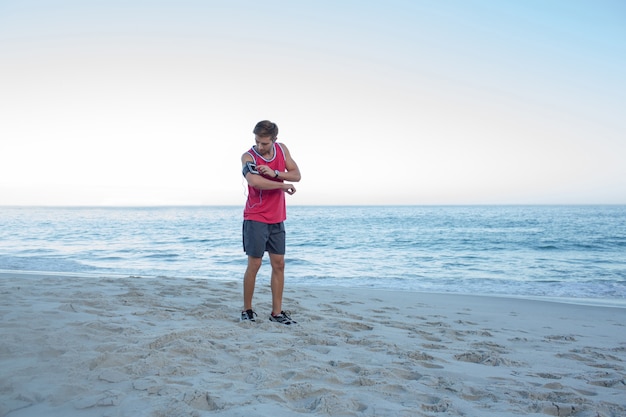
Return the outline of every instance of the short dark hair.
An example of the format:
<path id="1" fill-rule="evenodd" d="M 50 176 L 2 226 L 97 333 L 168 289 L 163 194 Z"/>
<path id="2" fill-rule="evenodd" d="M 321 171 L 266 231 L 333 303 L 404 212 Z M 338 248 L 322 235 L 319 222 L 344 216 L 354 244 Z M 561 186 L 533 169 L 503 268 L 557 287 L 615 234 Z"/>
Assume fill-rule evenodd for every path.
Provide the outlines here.
<path id="1" fill-rule="evenodd" d="M 253 131 L 254 134 L 263 137 L 271 137 L 273 141 L 277 138 L 279 130 L 276 124 L 268 120 L 264 120 L 257 123 Z"/>

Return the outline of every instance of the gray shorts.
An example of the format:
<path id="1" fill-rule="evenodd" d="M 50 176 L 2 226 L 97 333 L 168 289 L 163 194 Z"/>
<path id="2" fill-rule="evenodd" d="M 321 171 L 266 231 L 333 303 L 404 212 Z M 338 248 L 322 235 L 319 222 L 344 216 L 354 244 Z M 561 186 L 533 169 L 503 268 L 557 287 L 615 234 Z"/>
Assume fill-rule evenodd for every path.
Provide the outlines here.
<path id="1" fill-rule="evenodd" d="M 273 224 L 268 224 L 251 220 L 244 220 L 243 225 L 243 247 L 244 251 L 248 256 L 257 257 L 263 257 L 264 252 L 267 251 L 272 254 L 285 255 L 286 237 L 284 222 Z"/>

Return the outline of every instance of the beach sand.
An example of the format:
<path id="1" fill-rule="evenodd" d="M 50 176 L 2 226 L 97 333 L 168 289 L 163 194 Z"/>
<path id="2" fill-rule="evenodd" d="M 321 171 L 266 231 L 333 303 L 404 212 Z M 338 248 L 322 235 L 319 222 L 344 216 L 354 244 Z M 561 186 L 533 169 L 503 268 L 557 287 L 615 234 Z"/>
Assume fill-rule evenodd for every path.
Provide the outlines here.
<path id="1" fill-rule="evenodd" d="M 259 321 L 240 323 L 241 283 L 210 280 L 136 277 L 119 278 L 0 273 L 0 416 L 20 417 L 123 416 L 350 416 L 626 416 L 626 309 L 577 305 L 508 298 L 401 292 L 361 289 L 286 286 L 284 306 L 299 323 L 291 327 L 269 322 L 270 294 L 269 284 L 259 276 L 254 302 Z"/>

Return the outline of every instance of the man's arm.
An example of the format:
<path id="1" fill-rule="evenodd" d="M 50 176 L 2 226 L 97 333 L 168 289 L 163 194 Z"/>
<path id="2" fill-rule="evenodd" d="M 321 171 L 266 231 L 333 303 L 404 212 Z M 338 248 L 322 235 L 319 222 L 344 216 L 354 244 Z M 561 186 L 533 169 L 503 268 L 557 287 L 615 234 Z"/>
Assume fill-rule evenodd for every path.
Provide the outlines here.
<path id="1" fill-rule="evenodd" d="M 286 161 L 286 168 L 287 172 L 280 173 L 278 178 L 288 181 L 295 182 L 299 182 L 301 178 L 301 174 L 298 166 L 292 157 L 288 149 L 285 144 L 281 143 L 281 146 L 285 153 Z"/>
<path id="2" fill-rule="evenodd" d="M 285 183 L 271 180 L 267 178 L 262 175 L 253 173 L 248 171 L 245 175 L 248 184 L 254 188 L 261 190 L 266 190 L 281 189 L 289 194 L 293 194 L 296 190 L 293 184 Z M 244 153 L 241 158 L 242 164 L 242 171 L 248 162 L 254 162 L 253 158 L 247 153 Z"/>

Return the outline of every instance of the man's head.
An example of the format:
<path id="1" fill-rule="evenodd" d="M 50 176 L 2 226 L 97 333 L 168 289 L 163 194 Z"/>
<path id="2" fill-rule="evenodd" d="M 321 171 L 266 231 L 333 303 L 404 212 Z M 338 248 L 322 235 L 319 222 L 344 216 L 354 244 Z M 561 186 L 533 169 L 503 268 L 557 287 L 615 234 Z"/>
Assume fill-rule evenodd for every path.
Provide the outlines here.
<path id="1" fill-rule="evenodd" d="M 274 123 L 268 120 L 258 122 L 253 131 L 253 132 L 257 137 L 266 138 L 270 138 L 273 142 L 277 139 L 278 131 L 278 126 Z"/>

